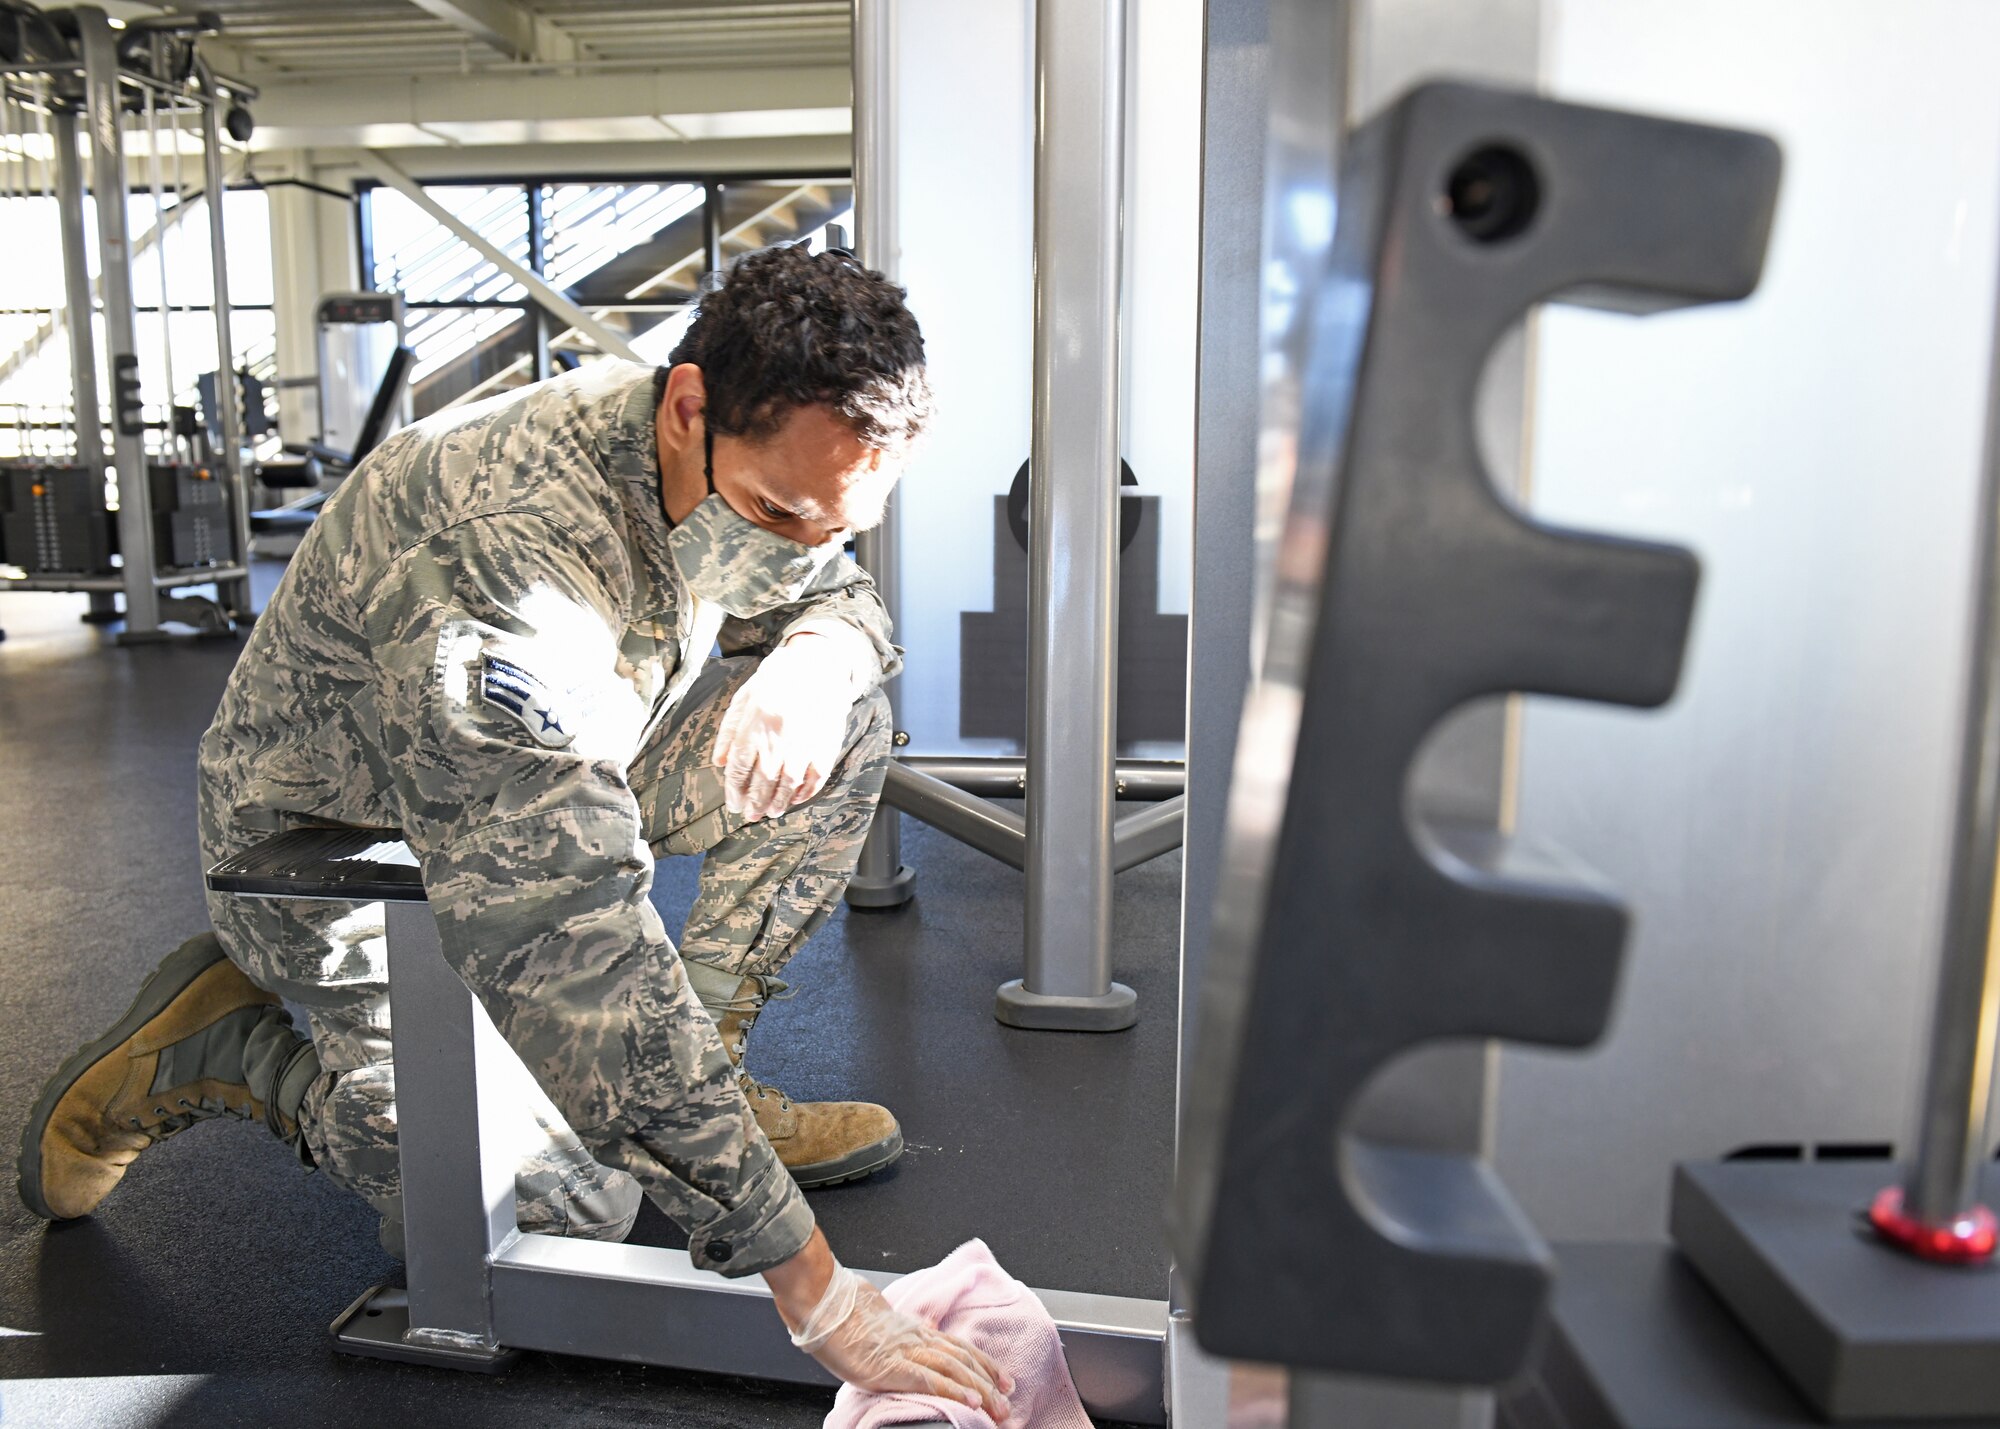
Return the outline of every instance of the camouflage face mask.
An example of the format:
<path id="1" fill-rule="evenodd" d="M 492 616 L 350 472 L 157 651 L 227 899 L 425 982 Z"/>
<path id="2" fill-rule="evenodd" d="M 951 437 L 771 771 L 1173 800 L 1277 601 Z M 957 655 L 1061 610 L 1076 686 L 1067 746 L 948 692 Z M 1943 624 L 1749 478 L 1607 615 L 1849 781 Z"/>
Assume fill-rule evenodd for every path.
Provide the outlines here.
<path id="1" fill-rule="evenodd" d="M 719 494 L 709 494 L 668 535 L 668 546 L 684 581 L 697 596 L 738 617 L 751 617 L 799 600 L 810 583 L 840 548 L 838 541 L 811 548 L 763 529 L 735 512 Z"/>

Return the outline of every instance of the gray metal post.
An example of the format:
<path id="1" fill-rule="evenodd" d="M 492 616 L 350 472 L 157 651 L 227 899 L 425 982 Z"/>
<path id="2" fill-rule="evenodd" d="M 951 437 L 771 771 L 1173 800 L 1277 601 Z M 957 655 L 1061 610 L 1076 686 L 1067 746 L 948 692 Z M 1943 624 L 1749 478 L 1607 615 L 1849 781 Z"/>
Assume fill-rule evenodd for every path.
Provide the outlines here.
<path id="1" fill-rule="evenodd" d="M 529 235 L 529 266 L 536 272 L 546 275 L 546 218 L 541 184 L 530 184 L 526 189 Z M 534 304 L 529 311 L 534 330 L 533 370 L 535 382 L 546 381 L 554 375 L 550 341 L 552 327 L 547 310 Z"/>
<path id="2" fill-rule="evenodd" d="M 57 212 L 65 279 L 65 320 L 72 367 L 74 463 L 93 474 L 97 502 L 101 505 L 106 461 L 103 440 L 103 412 L 97 374 L 91 285 L 89 281 L 84 212 L 84 182 L 77 142 L 77 125 L 74 113 L 57 105 L 51 92 L 50 127 L 56 175 Z M 87 622 L 102 624 L 117 618 L 116 595 L 110 591 L 89 591 Z"/>
<path id="3" fill-rule="evenodd" d="M 1183 876 L 1179 1073 L 1183 1080 L 1192 1065 L 1196 994 L 1204 971 L 1222 859 L 1227 799 L 1244 696 L 1249 683 L 1256 573 L 1254 545 L 1261 383 L 1261 280 L 1264 260 L 1265 157 L 1271 62 L 1271 0 L 1210 0 L 1206 24 L 1196 393 L 1192 594 L 1189 623 L 1185 858 Z"/>
<path id="4" fill-rule="evenodd" d="M 1209 0 L 1205 13 L 1192 545 L 1184 837 L 1176 1108 L 1184 1106 L 1195 1052 L 1196 1004 L 1206 965 L 1224 844 L 1225 816 L 1243 699 L 1248 686 L 1257 581 L 1254 540 L 1261 401 L 1265 183 L 1272 68 L 1271 0 Z M 1190 1392 L 1180 1384 L 1186 1370 L 1212 1363 L 1194 1343 L 1188 1290 L 1177 1266 L 1169 1277 L 1169 1367 L 1177 1419 Z"/>
<path id="5" fill-rule="evenodd" d="M 76 464 L 97 474 L 101 481 L 104 472 L 103 417 L 97 374 L 92 317 L 93 305 L 88 272 L 84 212 L 84 185 L 78 149 L 76 117 L 71 111 L 52 107 L 51 130 L 55 158 L 57 211 L 65 282 L 65 304 L 72 373 Z"/>
<path id="6" fill-rule="evenodd" d="M 1020 1027 L 1112 1031 L 1136 1022 L 1136 995 L 1110 978 L 1117 644 L 1119 311 L 1124 130 L 1125 0 L 1039 0 L 1036 9 L 1036 148 L 1034 246 L 1034 354 L 1028 688 L 1028 763 L 1025 978 L 1002 985 L 995 1002 L 999 1020 Z"/>
<path id="7" fill-rule="evenodd" d="M 852 35 L 854 202 L 858 255 L 863 263 L 894 280 L 897 272 L 895 135 L 896 115 L 893 0 L 854 0 Z M 880 807 L 845 896 L 856 907 L 883 908 L 902 906 L 914 893 L 915 873 L 901 862 L 900 814 L 885 804 Z M 856 536 L 856 558 L 872 578 L 893 626 L 900 618 L 898 512 L 892 499 L 877 527 Z M 897 743 L 903 742 L 899 683 L 886 686 Z"/>
<path id="8" fill-rule="evenodd" d="M 119 370 L 136 363 L 136 320 L 130 280 L 125 168 L 120 125 L 120 86 L 116 36 L 104 11 L 92 5 L 75 8 L 86 75 L 86 115 L 92 151 L 92 189 L 95 194 L 107 349 L 113 390 L 112 451 L 120 502 L 118 521 L 125 602 L 125 625 L 120 641 L 161 639 L 159 598 L 154 582 L 156 567 L 143 426 L 120 421 L 115 398 Z"/>
<path id="9" fill-rule="evenodd" d="M 717 272 L 722 266 L 721 233 L 723 187 L 719 182 L 711 180 L 704 183 L 703 231 L 704 275 Z"/>
<path id="10" fill-rule="evenodd" d="M 425 902 L 385 903 L 391 997 L 399 1020 L 397 1110 L 410 1324 L 406 1340 L 472 1354 L 494 1348 L 488 1258 L 515 1237 L 515 1167 L 504 1155 L 492 1156 L 483 1124 L 501 1115 L 478 1077 L 481 1055 L 495 1059 L 509 1051 L 463 982 L 444 961 L 433 912 Z"/>
<path id="11" fill-rule="evenodd" d="M 897 807 L 955 839 L 1017 869 L 1025 866 L 1026 828 L 1022 816 L 987 799 L 958 789 L 954 785 L 897 761 L 892 761 L 886 772 L 883 803 Z"/>
<path id="12" fill-rule="evenodd" d="M 235 564 L 244 570 L 242 576 L 217 583 L 220 601 L 232 614 L 249 615 L 252 609 L 250 576 L 250 492 L 242 450 L 242 434 L 228 285 L 224 209 L 226 190 L 221 143 L 221 110 L 225 100 L 205 62 L 198 65 L 205 98 L 201 108 L 204 180 L 209 214 L 214 323 L 218 350 L 216 387 L 223 471 L 231 504 Z"/>
<path id="13" fill-rule="evenodd" d="M 1905 1194 L 1906 1211 L 1927 1225 L 1944 1226 L 1959 1221 L 1976 1204 L 1978 1172 L 1988 1153 L 1988 1116 L 1994 1076 L 1996 1037 L 2000 1037 L 2000 946 L 1994 935 L 1996 860 L 2000 858 L 2000 552 L 2000 353 L 1996 353 L 1989 376 L 1988 422 L 1975 530 L 1978 538 L 1970 641 L 1971 659 L 1954 836 L 1928 1068 L 1920 1113 L 1918 1151 Z"/>

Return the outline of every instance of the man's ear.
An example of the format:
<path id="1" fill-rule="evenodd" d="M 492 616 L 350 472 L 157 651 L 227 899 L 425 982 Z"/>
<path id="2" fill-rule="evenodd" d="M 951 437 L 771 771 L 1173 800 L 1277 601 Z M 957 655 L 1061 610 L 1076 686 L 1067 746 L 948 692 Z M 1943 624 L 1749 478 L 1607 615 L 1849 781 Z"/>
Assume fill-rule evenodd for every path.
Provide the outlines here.
<path id="1" fill-rule="evenodd" d="M 670 369 L 660 417 L 661 432 L 669 446 L 681 451 L 701 439 L 704 431 L 703 417 L 706 401 L 705 383 L 701 369 L 693 363 L 682 363 Z"/>

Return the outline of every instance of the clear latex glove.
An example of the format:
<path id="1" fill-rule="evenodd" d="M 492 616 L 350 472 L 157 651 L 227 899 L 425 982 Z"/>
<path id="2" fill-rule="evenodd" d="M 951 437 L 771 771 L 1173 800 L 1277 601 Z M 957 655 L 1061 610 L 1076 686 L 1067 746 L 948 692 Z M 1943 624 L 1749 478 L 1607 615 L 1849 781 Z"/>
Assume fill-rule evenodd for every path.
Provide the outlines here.
<path id="1" fill-rule="evenodd" d="M 727 810 L 753 822 L 779 815 L 816 796 L 843 752 L 848 715 L 855 697 L 855 681 L 851 663 L 835 640 L 809 634 L 794 637 L 761 661 L 755 673 L 737 690 L 721 724 L 710 763 L 724 770 Z"/>
<path id="2" fill-rule="evenodd" d="M 837 1264 L 819 1303 L 792 1335 L 792 1342 L 845 1382 L 871 1392 L 933 1395 L 983 1409 L 996 1423 L 1006 1421 L 1011 1409 L 1004 1392 L 1013 1388 L 1010 1375 L 981 1351 L 893 1307 L 876 1287 L 851 1270 Z"/>

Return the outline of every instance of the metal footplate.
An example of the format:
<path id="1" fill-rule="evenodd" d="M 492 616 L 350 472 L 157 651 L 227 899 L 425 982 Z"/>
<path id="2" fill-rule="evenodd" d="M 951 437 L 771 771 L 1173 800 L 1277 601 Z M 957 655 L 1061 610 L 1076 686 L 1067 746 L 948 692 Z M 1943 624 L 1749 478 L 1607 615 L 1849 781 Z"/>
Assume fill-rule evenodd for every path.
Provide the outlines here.
<path id="1" fill-rule="evenodd" d="M 481 1344 L 469 1337 L 419 1331 L 412 1339 L 408 1291 L 400 1287 L 381 1285 L 364 1292 L 331 1323 L 330 1332 L 339 1351 L 363 1357 L 496 1374 L 510 1368 L 521 1352 L 505 1346 Z"/>
<path id="2" fill-rule="evenodd" d="M 1779 165 L 1776 145 L 1752 134 L 1593 109 L 1464 84 L 1417 88 L 1354 136 L 1341 174 L 1332 261 L 1317 301 L 1291 510 L 1281 538 L 1265 665 L 1244 709 L 1215 928 L 1185 1109 L 1175 1209 L 1175 1258 L 1190 1279 L 1196 1336 L 1214 1354 L 1320 1370 L 1468 1385 L 1505 1382 L 1525 1365 L 1541 1332 L 1554 1269 L 1549 1253 L 1483 1160 L 1365 1142 L 1342 1131 L 1374 1079 L 1406 1054 L 1437 1042 L 1493 1038 L 1579 1048 L 1603 1035 L 1617 984 L 1628 915 L 1561 855 L 1488 834 L 1412 825 L 1409 770 L 1432 730 L 1463 703 L 1516 690 L 1643 707 L 1665 702 L 1678 681 L 1699 570 L 1681 549 L 1551 529 L 1507 505 L 1482 467 L 1474 430 L 1475 397 L 1488 354 L 1535 303 L 1556 297 L 1640 312 L 1745 297 L 1757 283 L 1772 219 Z"/>

